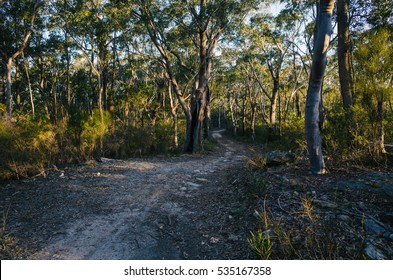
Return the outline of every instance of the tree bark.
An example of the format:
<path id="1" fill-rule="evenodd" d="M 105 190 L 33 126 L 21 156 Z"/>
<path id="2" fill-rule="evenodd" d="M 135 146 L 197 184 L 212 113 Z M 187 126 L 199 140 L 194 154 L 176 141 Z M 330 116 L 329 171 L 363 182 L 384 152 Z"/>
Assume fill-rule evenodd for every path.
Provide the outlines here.
<path id="1" fill-rule="evenodd" d="M 6 104 L 6 109 L 8 118 L 11 119 L 12 117 L 12 81 L 11 72 L 13 59 L 12 58 L 8 58 L 7 63 L 5 68 L 6 72 L 6 84 L 5 88 Z"/>
<path id="2" fill-rule="evenodd" d="M 25 71 L 28 84 L 28 88 L 29 92 L 30 101 L 32 113 L 32 117 L 34 120 L 35 116 L 35 108 L 33 94 L 29 72 L 29 63 L 27 58 L 25 57 L 23 51 L 22 54 L 22 59 L 23 57 Z"/>
<path id="3" fill-rule="evenodd" d="M 322 152 L 322 143 L 320 127 L 320 110 L 321 96 L 320 94 L 327 62 L 327 52 L 329 45 L 332 32 L 332 26 L 331 21 L 334 4 L 334 0 L 320 0 L 320 9 L 318 25 L 313 54 L 312 64 L 308 90 L 307 94 L 306 103 L 305 122 L 306 134 L 311 170 L 315 174 L 321 174 L 325 173 L 325 165 Z"/>
<path id="4" fill-rule="evenodd" d="M 349 10 L 349 5 L 348 0 L 337 0 L 337 12 L 338 34 L 338 58 L 339 74 L 341 97 L 342 95 L 343 108 L 348 109 L 352 104 L 351 76 L 350 61 L 350 45 L 349 24 L 349 20 L 348 16 Z"/>
<path id="5" fill-rule="evenodd" d="M 279 94 L 279 80 L 275 78 L 273 80 L 273 88 L 271 101 L 270 114 L 270 123 L 272 127 L 274 127 L 276 126 L 277 118 L 277 106 Z"/>
<path id="6" fill-rule="evenodd" d="M 178 140 L 178 124 L 177 107 L 172 96 L 172 85 L 169 80 L 168 85 L 168 95 L 171 112 L 172 117 L 173 121 L 173 140 L 175 148 L 178 148 L 179 145 Z"/>
<path id="7" fill-rule="evenodd" d="M 376 127 L 377 127 L 376 132 L 376 138 L 374 141 L 374 154 L 379 158 L 382 154 L 386 154 L 385 146 L 384 143 L 385 137 L 383 121 L 384 119 L 383 115 L 384 113 L 384 103 L 382 100 L 378 100 L 377 105 L 377 115 L 376 122 L 377 120 Z"/>

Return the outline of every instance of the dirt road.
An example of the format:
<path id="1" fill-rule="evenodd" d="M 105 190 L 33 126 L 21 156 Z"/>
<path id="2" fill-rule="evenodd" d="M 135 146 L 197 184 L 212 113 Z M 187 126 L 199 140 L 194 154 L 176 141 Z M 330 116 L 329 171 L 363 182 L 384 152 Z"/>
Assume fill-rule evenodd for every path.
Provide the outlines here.
<path id="1" fill-rule="evenodd" d="M 156 157 L 145 159 L 119 160 L 105 159 L 101 162 L 53 172 L 46 178 L 31 179 L 20 182 L 8 182 L 6 186 L 2 186 L 0 201 L 2 211 L 9 209 L 5 230 L 12 239 L 10 247 L 14 248 L 11 257 L 26 259 L 227 259 L 245 259 L 249 251 L 246 239 L 247 231 L 233 214 L 237 204 L 235 192 L 228 183 L 229 173 L 245 163 L 247 148 L 223 136 L 221 131 L 217 131 L 212 134 L 219 142 L 214 152 L 206 155 L 183 155 L 176 157 Z"/>

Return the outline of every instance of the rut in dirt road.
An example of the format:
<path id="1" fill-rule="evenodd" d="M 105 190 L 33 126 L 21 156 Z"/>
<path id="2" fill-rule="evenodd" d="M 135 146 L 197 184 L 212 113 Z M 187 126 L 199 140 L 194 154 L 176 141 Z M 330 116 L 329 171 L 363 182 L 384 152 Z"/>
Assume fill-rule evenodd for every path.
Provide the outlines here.
<path id="1" fill-rule="evenodd" d="M 247 148 L 223 136 L 221 131 L 217 131 L 212 134 L 219 142 L 214 152 L 206 155 L 182 155 L 178 157 L 125 160 L 103 159 L 102 163 L 68 171 L 49 179 L 34 182 L 35 193 L 29 193 L 29 203 L 38 207 L 30 219 L 35 219 L 25 224 L 18 220 L 27 218 L 23 213 L 26 209 L 12 209 L 20 214 L 12 216 L 11 228 L 18 241 L 18 236 L 23 236 L 23 258 L 30 259 L 209 259 L 246 258 L 247 247 L 246 234 L 230 214 L 233 195 L 228 189 L 228 170 L 235 170 L 246 162 Z M 54 203 L 50 202 L 51 196 L 61 196 Z M 36 244 L 29 247 L 29 242 Z M 40 231 L 49 228 L 54 230 Z"/>

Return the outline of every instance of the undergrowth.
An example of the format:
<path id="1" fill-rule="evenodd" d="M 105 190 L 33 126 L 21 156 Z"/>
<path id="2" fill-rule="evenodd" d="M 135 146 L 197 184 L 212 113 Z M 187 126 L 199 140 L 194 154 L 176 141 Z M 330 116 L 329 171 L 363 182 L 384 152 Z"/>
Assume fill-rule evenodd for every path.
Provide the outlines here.
<path id="1" fill-rule="evenodd" d="M 173 140 L 173 128 L 171 122 L 157 122 L 156 126 L 136 127 L 126 123 L 117 122 L 112 119 L 109 113 L 104 112 L 102 118 L 98 111 L 93 111 L 91 115 L 79 114 L 75 116 L 71 115 L 69 119 L 59 120 L 55 124 L 47 118 L 32 120 L 30 116 L 19 116 L 12 122 L 4 117 L 0 119 L 0 180 L 15 178 L 24 178 L 37 175 L 46 176 L 47 171 L 60 165 L 85 162 L 97 157 L 125 158 L 130 157 L 138 157 L 158 153 L 177 153 L 181 151 L 184 140 L 183 133 L 179 133 L 179 146 L 175 146 Z M 213 141 L 208 141 L 205 149 L 211 149 L 214 145 Z M 183 131 L 184 123 L 179 120 L 179 131 Z"/>

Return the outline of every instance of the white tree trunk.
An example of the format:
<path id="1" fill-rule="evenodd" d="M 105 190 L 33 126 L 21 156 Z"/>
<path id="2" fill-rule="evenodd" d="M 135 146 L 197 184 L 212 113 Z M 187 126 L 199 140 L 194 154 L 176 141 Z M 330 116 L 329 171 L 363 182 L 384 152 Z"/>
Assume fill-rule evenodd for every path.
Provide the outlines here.
<path id="1" fill-rule="evenodd" d="M 311 166 L 311 171 L 316 174 L 321 174 L 325 173 L 325 165 L 322 152 L 322 143 L 320 127 L 320 111 L 321 93 L 323 79 L 327 62 L 327 52 L 329 45 L 332 32 L 332 26 L 331 21 L 334 4 L 334 0 L 320 0 L 320 10 L 317 35 L 316 36 L 313 54 L 312 65 L 306 102 L 306 107 L 305 124 L 308 149 Z"/>

